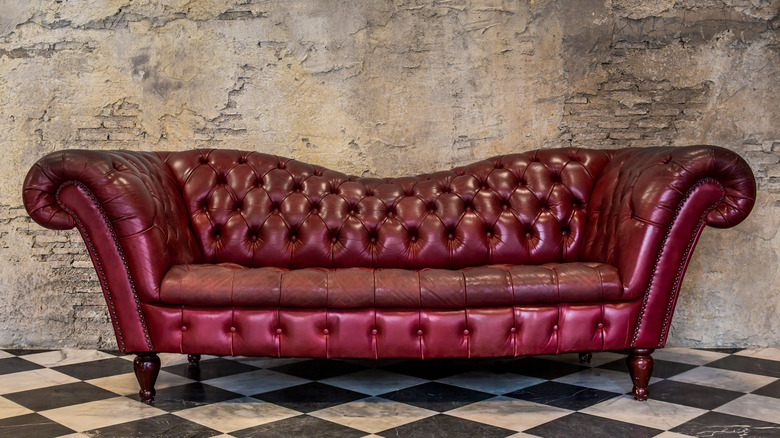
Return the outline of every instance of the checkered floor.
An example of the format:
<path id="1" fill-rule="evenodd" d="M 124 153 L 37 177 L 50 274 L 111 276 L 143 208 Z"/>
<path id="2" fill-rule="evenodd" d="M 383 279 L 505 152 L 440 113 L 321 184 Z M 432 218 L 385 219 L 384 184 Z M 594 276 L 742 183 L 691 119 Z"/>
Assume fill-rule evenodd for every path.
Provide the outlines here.
<path id="1" fill-rule="evenodd" d="M 520 437 L 527 436 L 558 437 L 584 436 L 595 437 L 712 437 L 780 436 L 780 349 L 710 350 L 688 349 L 665 349 L 654 352 L 655 366 L 648 403 L 636 402 L 626 394 L 632 389 L 622 353 L 595 353 L 590 365 L 581 365 L 576 354 L 508 359 L 472 360 L 334 360 L 203 357 L 200 368 L 189 368 L 184 355 L 163 354 L 154 407 L 139 403 L 131 356 L 95 350 L 0 350 L 0 437 L 254 437 L 368 437 Z"/>

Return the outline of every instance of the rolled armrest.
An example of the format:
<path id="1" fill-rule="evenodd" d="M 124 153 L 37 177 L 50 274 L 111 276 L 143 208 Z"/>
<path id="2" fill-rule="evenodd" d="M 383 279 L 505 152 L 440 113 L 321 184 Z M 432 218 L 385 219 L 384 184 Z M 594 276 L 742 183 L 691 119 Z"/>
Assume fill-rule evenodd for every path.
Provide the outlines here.
<path id="1" fill-rule="evenodd" d="M 734 152 L 715 146 L 692 146 L 688 147 L 633 148 L 618 151 L 597 179 L 588 208 L 588 218 L 580 254 L 583 261 L 595 261 L 615 265 L 620 272 L 626 296 L 643 297 L 632 345 L 638 348 L 656 348 L 664 345 L 683 275 L 704 225 L 722 228 L 734 226 L 746 218 L 755 203 L 756 187 L 754 176 L 747 163 Z"/>
<path id="2" fill-rule="evenodd" d="M 146 152 L 68 150 L 53 153 L 41 158 L 28 173 L 23 186 L 24 204 L 31 217 L 39 224 L 54 229 L 78 228 L 84 238 L 105 295 L 120 347 L 124 351 L 152 350 L 139 302 L 158 302 L 161 278 L 171 265 L 193 263 L 200 259 L 200 252 L 189 226 L 188 216 L 181 193 L 168 168 L 159 154 Z"/>

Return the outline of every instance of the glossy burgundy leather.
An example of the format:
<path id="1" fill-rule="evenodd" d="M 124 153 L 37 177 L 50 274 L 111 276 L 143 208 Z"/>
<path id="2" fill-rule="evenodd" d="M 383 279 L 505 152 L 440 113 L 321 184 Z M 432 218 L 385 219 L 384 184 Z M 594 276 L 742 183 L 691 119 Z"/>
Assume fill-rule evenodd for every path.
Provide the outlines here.
<path id="1" fill-rule="evenodd" d="M 703 225 L 734 226 L 747 216 L 755 200 L 755 181 L 747 163 L 731 151 L 711 146 L 603 151 L 570 148 L 545 150 L 495 157 L 456 169 L 413 177 L 381 179 L 352 177 L 313 165 L 261 153 L 206 149 L 183 152 L 61 151 L 42 158 L 29 172 L 24 185 L 25 207 L 36 222 L 62 230 L 77 225 L 85 238 L 109 303 L 121 350 L 286 356 L 399 357 L 495 356 L 663 346 L 684 271 Z"/>
<path id="2" fill-rule="evenodd" d="M 283 268 L 250 268 L 230 263 L 219 264 L 174 265 L 162 280 L 160 302 L 168 304 L 213 305 L 353 308 L 368 307 L 412 307 L 453 308 L 570 302 L 616 301 L 634 298 L 624 296 L 618 272 L 613 266 L 594 263 L 567 263 L 536 266 L 528 265 L 492 265 L 455 270 L 437 269 L 410 270 L 398 269 L 344 268 L 339 269 L 319 268 L 305 268 L 290 270 Z"/>

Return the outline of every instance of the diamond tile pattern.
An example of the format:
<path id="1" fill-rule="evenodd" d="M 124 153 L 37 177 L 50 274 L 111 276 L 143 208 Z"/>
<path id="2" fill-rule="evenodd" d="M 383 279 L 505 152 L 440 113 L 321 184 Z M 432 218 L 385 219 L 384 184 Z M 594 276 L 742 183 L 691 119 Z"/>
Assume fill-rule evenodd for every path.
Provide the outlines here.
<path id="1" fill-rule="evenodd" d="M 129 394 L 125 381 L 132 372 L 132 356 L 88 350 L 6 350 L 0 350 L 0 379 L 7 384 L 0 394 L 0 436 L 72 437 L 249 437 L 253 436 L 430 437 L 588 436 L 593 437 L 780 436 L 780 418 L 773 413 L 780 407 L 780 356 L 775 349 L 727 350 L 659 349 L 648 403 L 638 403 L 625 393 L 631 388 L 624 355 L 616 353 L 595 353 L 591 364 L 578 364 L 577 354 L 510 359 L 448 360 L 302 360 L 204 356 L 199 369 L 170 357 L 153 407 L 140 404 L 136 393 Z"/>

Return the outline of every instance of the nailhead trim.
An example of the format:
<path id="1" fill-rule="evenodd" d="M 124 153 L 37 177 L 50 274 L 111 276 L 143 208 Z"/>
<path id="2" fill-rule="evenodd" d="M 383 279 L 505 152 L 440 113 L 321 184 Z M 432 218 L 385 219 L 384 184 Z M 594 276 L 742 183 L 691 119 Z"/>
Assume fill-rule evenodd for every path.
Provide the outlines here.
<path id="1" fill-rule="evenodd" d="M 101 205 L 97 199 L 85 185 L 76 181 L 71 180 L 65 182 L 60 185 L 55 193 L 55 198 L 58 206 L 73 217 L 79 230 L 85 241 L 89 252 L 97 269 L 101 286 L 109 308 L 109 314 L 111 319 L 119 341 L 119 347 L 122 352 L 126 352 L 124 337 L 122 333 L 117 319 L 117 315 L 113 300 L 105 273 L 92 241 L 84 225 L 74 211 L 67 208 L 62 202 L 60 198 L 60 193 L 63 188 L 70 185 L 76 185 L 77 188 L 85 192 L 96 206 L 110 233 L 118 254 L 121 257 L 132 292 L 144 333 L 149 351 L 154 351 L 141 307 L 128 264 L 121 246 L 111 223 Z"/>
<path id="2" fill-rule="evenodd" d="M 632 349 L 635 346 L 641 326 L 642 319 L 645 313 L 653 280 L 655 274 L 667 241 L 675 223 L 683 206 L 688 200 L 695 190 L 703 184 L 708 183 L 715 184 L 720 187 L 721 193 L 720 199 L 707 208 L 700 218 L 693 232 L 685 249 L 672 286 L 661 331 L 659 337 L 658 347 L 662 347 L 670 322 L 673 304 L 679 287 L 680 286 L 685 262 L 692 248 L 694 241 L 696 235 L 705 224 L 706 216 L 720 204 L 725 197 L 725 190 L 722 184 L 709 176 L 698 181 L 685 194 L 676 208 L 671 223 L 668 227 L 666 233 L 663 238 L 652 269 L 647 287 L 645 291 L 640 312 L 631 345 Z"/>

